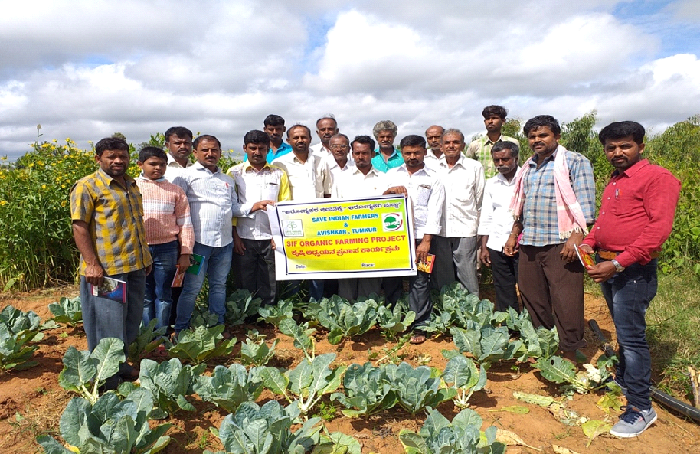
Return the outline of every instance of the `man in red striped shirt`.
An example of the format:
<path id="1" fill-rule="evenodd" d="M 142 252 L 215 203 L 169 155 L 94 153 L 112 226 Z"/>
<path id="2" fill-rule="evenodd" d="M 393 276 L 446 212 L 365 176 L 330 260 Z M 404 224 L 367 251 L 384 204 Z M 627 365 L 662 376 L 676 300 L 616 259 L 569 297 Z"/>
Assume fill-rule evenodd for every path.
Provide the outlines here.
<path id="1" fill-rule="evenodd" d="M 640 123 L 629 121 L 611 123 L 600 131 L 599 136 L 608 160 L 615 168 L 610 180 L 603 193 L 599 216 L 590 232 L 581 244 L 581 249 L 591 254 L 597 249 L 597 264 L 587 268 L 588 275 L 600 284 L 615 324 L 619 349 L 619 360 L 615 380 L 622 388 L 627 400 L 626 410 L 609 432 L 616 436 L 626 438 L 639 435 L 658 418 L 651 405 L 650 394 L 651 359 L 646 336 L 645 313 L 657 290 L 657 257 L 662 245 L 670 235 L 681 184 L 669 171 L 642 158 L 645 146 L 643 142 L 645 131 Z"/>

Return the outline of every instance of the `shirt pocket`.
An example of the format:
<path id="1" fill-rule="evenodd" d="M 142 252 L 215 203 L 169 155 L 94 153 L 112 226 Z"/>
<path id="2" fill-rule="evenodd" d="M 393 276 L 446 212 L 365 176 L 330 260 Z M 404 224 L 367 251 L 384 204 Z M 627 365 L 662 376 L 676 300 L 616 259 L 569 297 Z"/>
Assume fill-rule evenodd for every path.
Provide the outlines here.
<path id="1" fill-rule="evenodd" d="M 430 197 L 432 190 L 431 185 L 421 184 L 417 186 L 416 193 L 416 205 L 423 207 L 427 207 Z"/>
<path id="2" fill-rule="evenodd" d="M 277 201 L 279 193 L 279 189 L 280 187 L 278 183 L 270 181 L 271 182 L 266 182 L 262 192 L 263 199 L 268 200 Z"/>

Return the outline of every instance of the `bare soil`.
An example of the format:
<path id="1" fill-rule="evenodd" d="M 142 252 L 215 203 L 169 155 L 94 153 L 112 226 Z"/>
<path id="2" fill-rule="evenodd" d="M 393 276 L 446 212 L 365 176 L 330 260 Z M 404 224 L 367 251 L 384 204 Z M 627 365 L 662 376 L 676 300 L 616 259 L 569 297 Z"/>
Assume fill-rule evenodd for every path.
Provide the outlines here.
<path id="1" fill-rule="evenodd" d="M 537 371 L 527 363 L 506 362 L 492 366 L 488 373 L 487 390 L 474 393 L 471 399 L 472 406 L 483 418 L 485 427 L 492 425 L 515 433 L 527 444 L 545 453 L 554 453 L 554 445 L 581 453 L 700 453 L 700 427 L 655 403 L 659 420 L 639 437 L 623 440 L 605 434 L 596 438 L 589 444 L 580 426 L 566 426 L 545 409 L 516 400 L 513 396 L 514 391 L 556 396 L 559 392 L 556 386 L 542 379 Z M 85 337 L 81 327 L 75 329 L 64 327 L 47 331 L 34 356 L 39 365 L 24 371 L 0 373 L 0 453 L 24 453 L 43 452 L 34 439 L 41 434 L 59 435 L 59 421 L 64 408 L 73 395 L 60 387 L 57 380 L 62 367 L 62 357 L 71 344 L 80 350 L 87 350 Z M 335 417 L 325 423 L 329 431 L 339 431 L 355 437 L 361 442 L 363 453 L 404 453 L 403 447 L 397 437 L 401 429 L 418 431 L 424 422 L 425 414 L 411 415 L 397 408 L 366 419 L 344 417 L 336 403 Z M 210 427 L 219 427 L 226 414 L 212 404 L 193 399 L 197 412 L 180 412 L 168 419 L 173 425 L 168 434 L 173 438 L 164 451 L 170 453 L 201 453 L 205 450 L 219 451 L 223 449 L 218 439 L 209 432 Z M 383 349 L 394 345 L 385 342 L 378 331 L 374 330 L 340 346 L 331 346 L 322 335 L 318 338 L 317 353 L 337 352 L 337 364 L 366 363 L 370 350 L 383 356 Z M 74 296 L 79 293 L 76 287 L 63 287 L 22 294 L 0 295 L 0 308 L 10 304 L 25 311 L 33 310 L 44 320 L 51 318 L 47 305 L 63 296 Z M 455 349 L 448 337 L 438 337 L 418 346 L 407 345 L 398 352 L 402 359 L 414 365 L 424 364 L 444 369 L 446 362 L 441 353 L 445 349 Z M 602 354 L 597 339 L 588 328 L 588 320 L 595 319 L 608 339 L 614 339 L 614 328 L 604 301 L 586 295 L 586 338 L 589 346 L 582 351 L 591 360 Z M 615 410 L 609 414 L 595 405 L 603 393 L 576 396 L 566 404 L 568 408 L 589 419 L 617 421 L 618 414 Z M 300 351 L 293 347 L 290 337 L 277 333 L 273 326 L 256 326 L 260 332 L 280 339 L 272 365 L 294 367 L 300 360 Z M 450 420 L 459 410 L 449 402 L 440 406 L 439 410 Z M 538 453 L 535 449 L 522 446 L 509 446 L 507 453 Z M 239 340 L 245 339 L 245 331 L 254 326 L 240 326 L 231 330 Z M 526 406 L 530 411 L 524 415 L 502 409 L 510 406 Z M 258 402 L 276 398 L 266 390 Z M 236 355 L 230 359 L 220 359 L 220 363 L 230 363 L 236 360 Z"/>

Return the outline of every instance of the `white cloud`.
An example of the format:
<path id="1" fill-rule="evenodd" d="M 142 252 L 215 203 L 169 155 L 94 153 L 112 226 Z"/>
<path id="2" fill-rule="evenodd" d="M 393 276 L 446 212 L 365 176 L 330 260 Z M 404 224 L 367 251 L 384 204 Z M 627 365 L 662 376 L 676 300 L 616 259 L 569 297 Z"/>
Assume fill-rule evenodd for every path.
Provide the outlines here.
<path id="1" fill-rule="evenodd" d="M 81 146 L 119 130 L 136 144 L 176 123 L 220 137 L 225 147 L 240 150 L 244 132 L 261 127 L 263 118 L 271 112 L 285 117 L 288 125 L 299 122 L 312 126 L 319 114 L 333 112 L 346 135 L 369 134 L 376 120 L 391 119 L 399 126 L 399 135 L 419 133 L 433 122 L 462 129 L 468 137 L 482 130 L 481 108 L 489 104 L 505 104 L 512 116 L 524 119 L 546 112 L 566 122 L 596 108 L 601 122 L 628 118 L 640 120 L 647 126 L 671 124 L 699 112 L 700 90 L 698 54 L 694 49 L 685 54 L 663 53 L 664 31 L 673 29 L 676 23 L 663 23 L 651 31 L 626 17 L 615 17 L 616 0 L 563 3 L 554 0 L 497 2 L 442 0 L 428 3 L 354 0 L 196 2 L 192 0 L 147 2 L 59 1 L 5 2 L 0 22 L 0 40 L 11 45 L 0 47 L 0 153 L 25 151 L 36 136 L 36 123 L 41 123 L 45 139 L 72 137 Z M 696 1 L 682 0 L 670 6 L 686 18 L 697 12 Z"/>

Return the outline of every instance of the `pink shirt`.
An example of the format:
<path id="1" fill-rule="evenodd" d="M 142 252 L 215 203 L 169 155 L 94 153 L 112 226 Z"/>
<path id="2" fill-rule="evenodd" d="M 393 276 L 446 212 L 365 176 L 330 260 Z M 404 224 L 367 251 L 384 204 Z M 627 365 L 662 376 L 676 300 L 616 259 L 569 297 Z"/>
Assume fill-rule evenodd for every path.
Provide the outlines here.
<path id="1" fill-rule="evenodd" d="M 164 179 L 152 180 L 140 176 L 136 181 L 142 195 L 146 240 L 149 245 L 168 243 L 179 239 L 181 254 L 192 254 L 194 243 L 194 232 L 190 216 L 189 204 L 186 195 L 182 189 Z"/>

